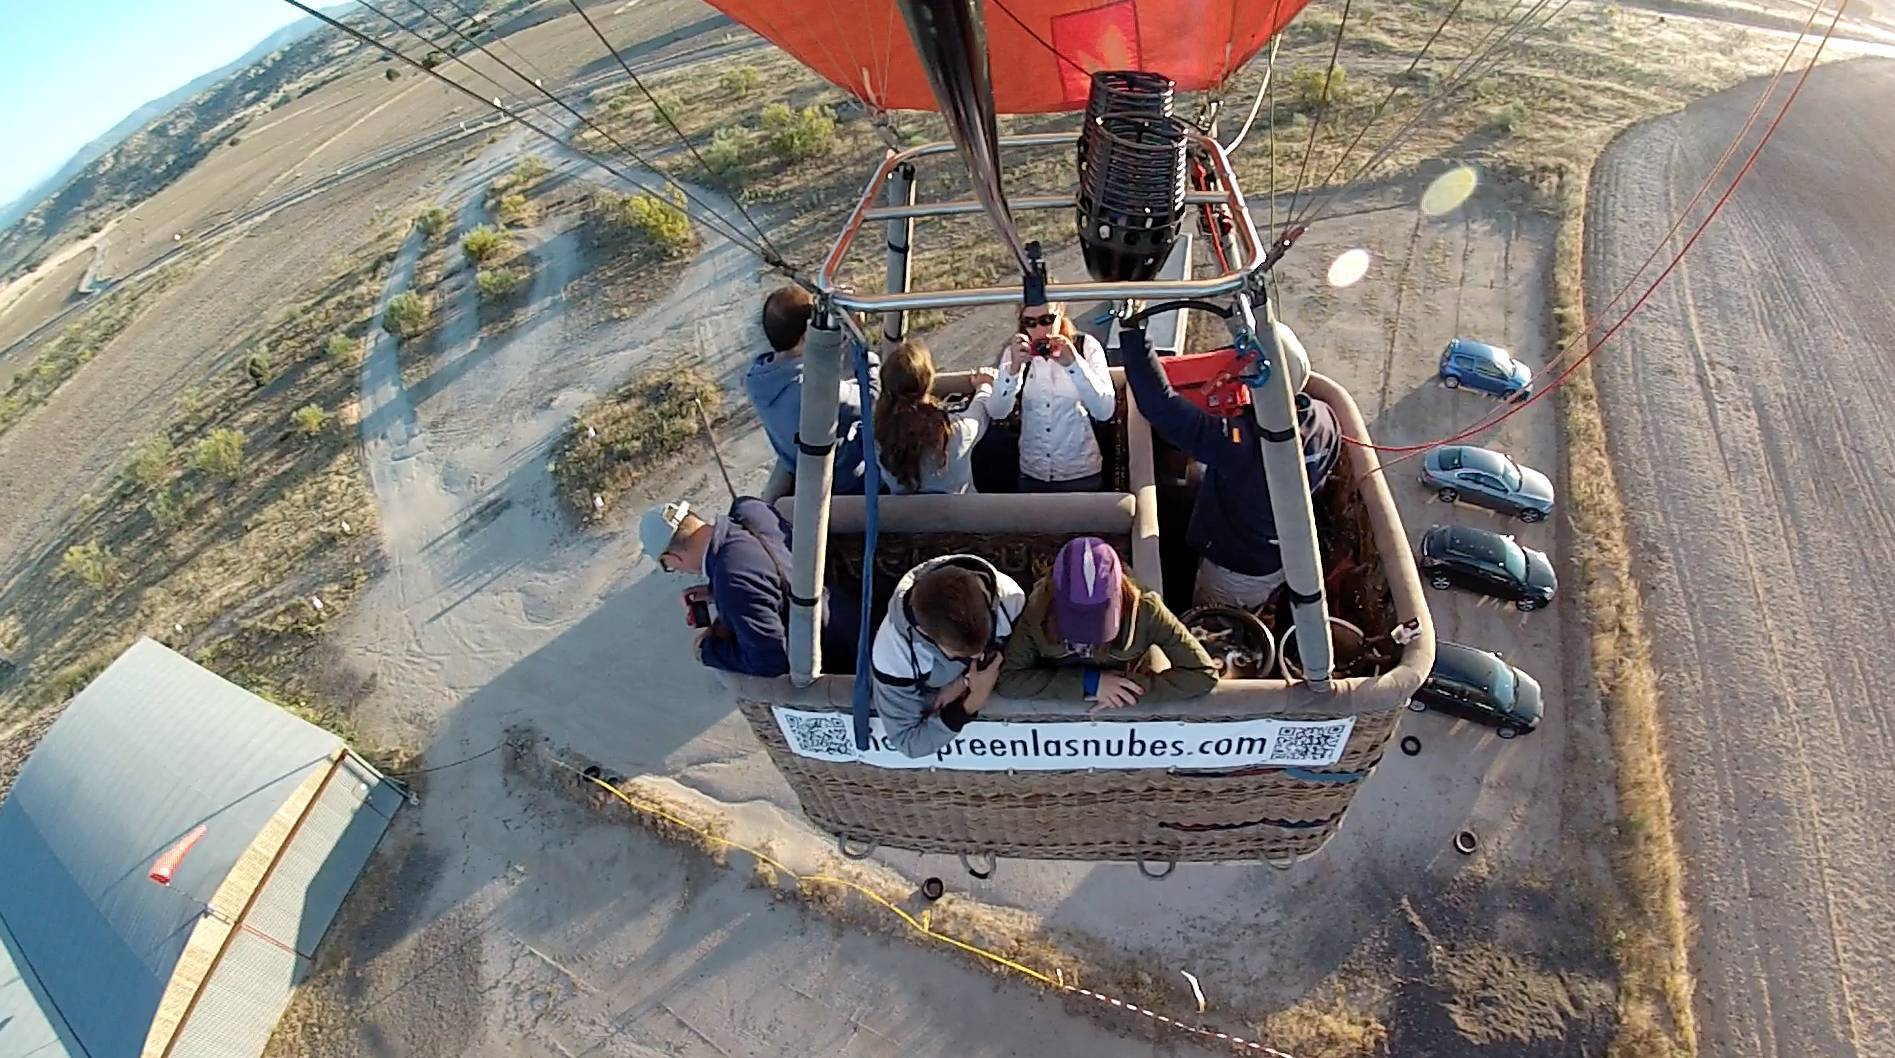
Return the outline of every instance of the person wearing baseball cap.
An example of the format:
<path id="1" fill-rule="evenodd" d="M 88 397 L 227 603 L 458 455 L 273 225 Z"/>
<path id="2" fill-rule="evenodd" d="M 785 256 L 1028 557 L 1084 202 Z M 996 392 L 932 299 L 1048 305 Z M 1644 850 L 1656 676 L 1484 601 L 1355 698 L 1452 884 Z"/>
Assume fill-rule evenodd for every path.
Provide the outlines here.
<path id="1" fill-rule="evenodd" d="M 735 499 L 727 515 L 707 522 L 687 501 L 656 504 L 642 516 L 638 532 L 644 551 L 665 572 L 703 575 L 709 583 L 686 590 L 685 605 L 708 603 L 714 608 L 715 620 L 699 632 L 693 653 L 706 667 L 769 678 L 789 673 L 786 641 L 792 542 L 789 522 L 768 504 L 752 496 Z M 821 615 L 824 658 L 844 666 L 854 657 L 858 608 L 825 588 Z"/>
<path id="2" fill-rule="evenodd" d="M 1070 698 L 1097 701 L 1095 709 L 1123 707 L 1141 700 L 1162 701 L 1202 696 L 1215 686 L 1217 677 L 1210 654 L 1168 609 L 1157 592 L 1142 590 L 1125 570 L 1117 551 L 1099 537 L 1083 536 L 1067 542 L 1056 555 L 1050 574 L 1033 587 L 1006 647 L 995 693 L 1010 698 Z M 1169 667 L 1153 673 L 1146 661 L 1154 648 L 1164 655 Z"/>

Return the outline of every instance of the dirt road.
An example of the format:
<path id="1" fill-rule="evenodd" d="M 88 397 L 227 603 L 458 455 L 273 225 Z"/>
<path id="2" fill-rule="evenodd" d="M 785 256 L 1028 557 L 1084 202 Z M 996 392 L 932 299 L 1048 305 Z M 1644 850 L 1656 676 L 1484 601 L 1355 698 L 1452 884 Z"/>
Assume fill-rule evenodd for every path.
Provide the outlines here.
<path id="1" fill-rule="evenodd" d="M 1884 183 L 1895 159 L 1895 64 L 1865 61 L 1818 70 L 1747 182 L 1679 270 L 1600 361 L 1600 382 L 1658 659 L 1677 809 L 1687 855 L 1687 893 L 1698 929 L 1694 952 L 1703 1053 L 1728 1058 L 1895 1054 L 1895 843 L 1885 813 L 1895 796 L 1895 713 L 1887 701 L 1895 660 L 1882 604 L 1895 589 L 1895 383 L 1883 360 L 1895 336 L 1886 278 L 1895 273 L 1895 212 Z M 1596 302 L 1622 284 L 1737 131 L 1761 84 L 1721 94 L 1622 136 L 1597 169 L 1588 228 L 1588 295 Z"/>

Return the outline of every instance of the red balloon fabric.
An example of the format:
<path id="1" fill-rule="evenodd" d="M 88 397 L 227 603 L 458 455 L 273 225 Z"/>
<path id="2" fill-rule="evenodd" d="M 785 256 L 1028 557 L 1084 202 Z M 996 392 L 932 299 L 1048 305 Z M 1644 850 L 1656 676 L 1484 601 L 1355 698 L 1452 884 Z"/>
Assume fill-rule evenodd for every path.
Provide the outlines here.
<path id="1" fill-rule="evenodd" d="M 997 113 L 1028 113 L 1076 110 L 1085 107 L 1091 74 L 1100 70 L 1145 70 L 1172 78 L 1180 91 L 1220 86 L 1305 7 L 1307 0 L 999 0 L 982 0 Z M 714 6 L 777 45 L 829 81 L 880 109 L 937 110 L 895 0 L 710 0 Z"/>

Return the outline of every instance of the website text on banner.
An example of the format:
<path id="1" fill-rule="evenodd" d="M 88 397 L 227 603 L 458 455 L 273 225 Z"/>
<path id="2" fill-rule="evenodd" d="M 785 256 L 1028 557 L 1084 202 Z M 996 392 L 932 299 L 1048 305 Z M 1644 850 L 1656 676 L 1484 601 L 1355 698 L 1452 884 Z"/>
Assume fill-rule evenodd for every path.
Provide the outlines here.
<path id="1" fill-rule="evenodd" d="M 943 768 L 974 771 L 1179 768 L 1225 770 L 1252 767 L 1321 767 L 1339 761 L 1353 727 L 1354 717 L 1313 721 L 1263 719 L 1209 722 L 1152 721 L 1146 722 L 1075 721 L 1069 722 L 1018 722 L 974 721 L 965 725 L 953 743 L 934 754 L 912 759 L 889 745 L 880 717 L 872 720 L 870 749 L 856 750 L 848 714 L 799 710 L 775 706 L 775 718 L 791 750 L 800 757 L 889 768 Z"/>

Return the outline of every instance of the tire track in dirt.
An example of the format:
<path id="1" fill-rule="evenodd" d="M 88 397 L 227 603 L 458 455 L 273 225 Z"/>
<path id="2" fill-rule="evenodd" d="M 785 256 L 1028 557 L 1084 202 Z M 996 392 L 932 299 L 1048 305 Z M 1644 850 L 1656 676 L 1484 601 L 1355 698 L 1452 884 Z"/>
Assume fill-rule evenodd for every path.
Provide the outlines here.
<path id="1" fill-rule="evenodd" d="M 1895 318 L 1879 285 L 1895 268 L 1895 215 L 1878 182 L 1895 161 L 1895 64 L 1858 62 L 1819 70 L 1745 184 L 1686 262 L 1599 362 L 1598 377 L 1654 634 L 1687 890 L 1698 931 L 1693 944 L 1702 1053 L 1722 1057 L 1895 1054 L 1895 840 L 1881 815 L 1895 799 L 1895 746 L 1887 689 L 1895 680 L 1895 654 L 1881 609 L 1895 581 L 1895 429 L 1895 386 L 1878 355 L 1895 340 Z M 1587 243 L 1589 292 L 1596 301 L 1618 287 L 1739 126 L 1761 83 L 1723 93 L 1621 136 L 1596 169 Z"/>

